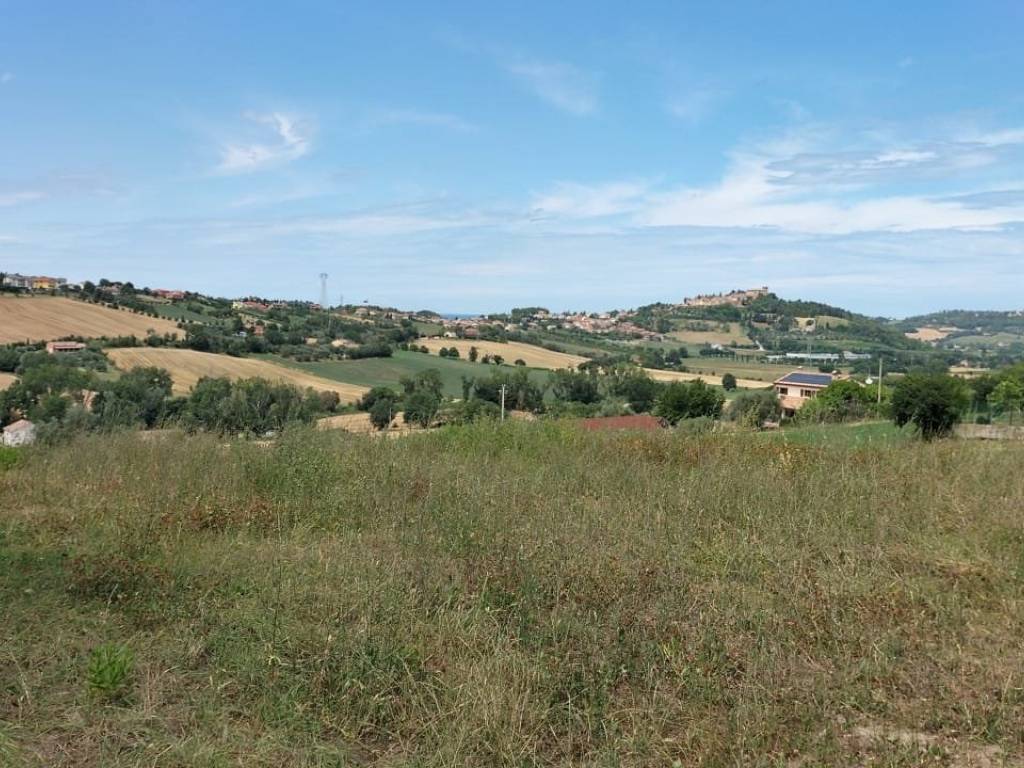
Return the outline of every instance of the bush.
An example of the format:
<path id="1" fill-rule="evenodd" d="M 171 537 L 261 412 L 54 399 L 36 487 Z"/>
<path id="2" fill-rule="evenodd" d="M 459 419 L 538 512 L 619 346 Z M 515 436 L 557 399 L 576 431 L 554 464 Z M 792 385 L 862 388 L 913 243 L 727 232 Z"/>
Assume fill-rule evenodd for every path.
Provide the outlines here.
<path id="1" fill-rule="evenodd" d="M 737 381 L 735 376 L 731 373 L 727 372 L 722 377 L 722 388 L 727 391 L 734 391 L 737 387 Z"/>
<path id="2" fill-rule="evenodd" d="M 913 425 L 923 439 L 928 440 L 949 435 L 969 404 L 970 399 L 966 386 L 960 379 L 942 373 L 913 373 L 905 376 L 894 387 L 891 402 L 892 419 L 897 426 Z"/>
<path id="3" fill-rule="evenodd" d="M 807 423 L 836 423 L 863 419 L 871 410 L 872 398 L 869 390 L 852 380 L 836 380 L 803 405 L 796 415 L 798 420 Z"/>
<path id="4" fill-rule="evenodd" d="M 769 421 L 776 421 L 781 417 L 782 409 L 777 394 L 772 390 L 755 390 L 742 392 L 732 401 L 726 414 L 726 418 L 746 426 L 759 429 L 764 427 L 765 423 Z"/>
<path id="5" fill-rule="evenodd" d="M 710 387 L 701 379 L 690 382 L 674 382 L 665 387 L 657 398 L 654 413 L 675 424 L 681 420 L 700 417 L 717 418 L 721 415 L 725 399 L 723 393 Z"/>

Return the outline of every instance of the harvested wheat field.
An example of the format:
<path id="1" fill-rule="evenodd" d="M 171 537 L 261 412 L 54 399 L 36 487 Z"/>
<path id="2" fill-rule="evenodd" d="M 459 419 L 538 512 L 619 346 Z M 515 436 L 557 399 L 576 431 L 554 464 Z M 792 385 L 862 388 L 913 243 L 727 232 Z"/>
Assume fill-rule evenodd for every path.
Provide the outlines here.
<path id="1" fill-rule="evenodd" d="M 935 327 L 926 326 L 918 328 L 912 332 L 906 332 L 904 335 L 908 338 L 926 342 L 936 342 L 944 339 L 958 329 L 954 327 L 943 327 L 939 328 Z"/>
<path id="2" fill-rule="evenodd" d="M 152 331 L 158 334 L 179 334 L 179 330 L 173 322 L 162 318 L 154 318 L 65 298 L 51 297 L 14 298 L 0 298 L 0 343 L 52 340 L 69 336 L 94 337 L 110 337 L 134 335 L 143 338 Z"/>
<path id="3" fill-rule="evenodd" d="M 107 355 L 121 369 L 152 366 L 168 370 L 173 380 L 175 394 L 186 394 L 201 377 L 226 377 L 231 379 L 258 378 L 291 384 L 297 387 L 336 392 L 344 403 L 357 400 L 368 390 L 364 387 L 332 381 L 265 361 L 251 358 L 238 358 L 191 350 L 142 347 L 144 348 L 123 348 L 107 350 Z"/>
<path id="4" fill-rule="evenodd" d="M 481 340 L 432 338 L 433 339 L 420 339 L 418 343 L 428 348 L 432 353 L 436 353 L 442 348 L 457 348 L 462 359 L 467 359 L 470 347 L 476 347 L 481 358 L 485 355 L 500 355 L 506 364 L 512 364 L 521 358 L 528 367 L 552 369 L 576 368 L 579 364 L 587 362 L 588 358 L 576 355 L 548 350 L 534 345 L 515 342 L 505 343 Z"/>
<path id="5" fill-rule="evenodd" d="M 8 373 L 0 372 L 0 391 L 5 389 L 14 383 L 18 379 L 12 374 Z"/>
<path id="6" fill-rule="evenodd" d="M 699 322 L 698 325 L 707 325 L 712 326 L 712 330 L 696 330 L 684 327 L 666 334 L 671 338 L 689 344 L 699 345 L 704 344 L 719 344 L 728 346 L 739 345 L 753 345 L 752 341 L 738 322 L 731 322 L 723 324 Z"/>
<path id="7" fill-rule="evenodd" d="M 397 411 L 393 416 L 391 424 L 387 430 L 377 430 L 371 422 L 369 413 L 365 412 L 343 414 L 321 418 L 316 423 L 316 428 L 322 430 L 340 430 L 356 434 L 373 435 L 389 435 L 408 434 L 417 428 L 403 420 L 403 412 Z"/>
<path id="8" fill-rule="evenodd" d="M 663 370 L 647 368 L 645 370 L 651 378 L 657 381 L 665 382 L 702 380 L 709 385 L 721 386 L 722 382 L 721 376 L 715 375 Z M 752 389 L 767 388 L 773 386 L 770 382 L 741 378 L 736 378 L 737 387 Z"/>

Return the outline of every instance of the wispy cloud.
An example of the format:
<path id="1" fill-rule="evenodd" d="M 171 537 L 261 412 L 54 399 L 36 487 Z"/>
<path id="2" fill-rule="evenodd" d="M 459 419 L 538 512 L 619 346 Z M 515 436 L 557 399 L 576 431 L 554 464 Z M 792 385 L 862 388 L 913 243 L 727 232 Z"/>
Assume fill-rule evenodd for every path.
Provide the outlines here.
<path id="1" fill-rule="evenodd" d="M 224 144 L 221 148 L 218 172 L 228 174 L 253 172 L 274 165 L 295 160 L 307 154 L 311 148 L 312 130 L 308 123 L 303 122 L 292 116 L 281 112 L 275 112 L 268 114 L 247 113 L 245 117 L 252 125 L 262 127 L 263 132 L 271 131 L 277 140 L 268 143 L 265 139 L 254 141 L 237 141 Z"/>
<path id="2" fill-rule="evenodd" d="M 118 190 L 107 180 L 97 175 L 78 173 L 64 172 L 23 180 L 0 180 L 0 207 L 7 207 L 61 197 L 81 197 L 100 196 L 116 194 Z"/>
<path id="3" fill-rule="evenodd" d="M 454 114 L 440 112 L 424 111 L 413 109 L 383 108 L 370 111 L 365 123 L 370 127 L 377 127 L 395 125 L 415 125 L 448 129 L 463 132 L 469 132 L 477 130 L 475 125 Z"/>
<path id="4" fill-rule="evenodd" d="M 626 181 L 595 185 L 587 185 L 572 183 L 559 183 L 551 190 L 543 194 L 535 196 L 530 207 L 532 220 L 551 217 L 580 218 L 590 218 L 612 216 L 638 210 L 650 188 L 647 183 Z"/>
<path id="5" fill-rule="evenodd" d="M 598 106 L 597 83 L 596 77 L 568 63 L 557 61 L 547 61 L 534 58 L 514 58 L 505 62 L 504 67 L 514 77 L 533 91 L 543 100 L 562 111 L 577 115 L 587 115 L 595 112 Z"/>
<path id="6" fill-rule="evenodd" d="M 5 84 L 12 82 L 15 78 L 14 74 L 8 71 L 0 73 L 0 85 Z"/>
<path id="7" fill-rule="evenodd" d="M 846 235 L 858 233 L 996 229 L 1024 221 L 1024 199 L 1016 189 L 986 187 L 979 172 L 1005 159 L 1022 160 L 1024 136 L 1009 130 L 968 142 L 950 141 L 919 145 L 895 145 L 882 149 L 823 151 L 814 140 L 791 136 L 775 142 L 736 151 L 724 176 L 716 183 L 703 186 L 652 187 L 631 182 L 616 182 L 594 185 L 563 183 L 534 200 L 531 210 L 543 210 L 548 218 L 579 219 L 617 217 L 624 226 L 639 228 L 686 227 L 769 229 L 803 234 Z M 931 188 L 960 186 L 960 194 L 912 194 L 904 190 L 916 181 L 927 181 Z"/>
<path id="8" fill-rule="evenodd" d="M 688 123 L 698 123 L 708 117 L 728 96 L 727 92 L 720 89 L 700 87 L 675 96 L 669 99 L 666 104 L 666 110 L 673 116 Z"/>

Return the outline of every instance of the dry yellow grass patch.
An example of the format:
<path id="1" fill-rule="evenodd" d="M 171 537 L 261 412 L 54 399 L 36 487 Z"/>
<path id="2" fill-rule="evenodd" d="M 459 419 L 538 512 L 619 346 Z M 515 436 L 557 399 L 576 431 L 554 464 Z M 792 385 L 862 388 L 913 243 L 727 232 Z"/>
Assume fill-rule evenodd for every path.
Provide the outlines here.
<path id="1" fill-rule="evenodd" d="M 470 347 L 476 347 L 481 358 L 485 355 L 501 355 L 506 364 L 512 364 L 520 358 L 528 367 L 551 369 L 575 368 L 580 364 L 588 361 L 587 357 L 552 351 L 533 345 L 516 342 L 503 343 L 499 342 L 463 339 L 421 339 L 417 342 L 436 354 L 442 348 L 458 348 L 462 359 L 467 359 Z"/>
<path id="2" fill-rule="evenodd" d="M 939 341 L 947 337 L 956 328 L 945 328 L 929 327 L 927 326 L 919 328 L 915 331 L 905 333 L 905 337 L 925 342 L 932 342 Z"/>
<path id="3" fill-rule="evenodd" d="M 364 412 L 332 416 L 319 419 L 316 424 L 317 429 L 326 430 L 332 430 L 336 429 L 356 434 L 364 434 L 376 436 L 394 436 L 411 433 L 415 431 L 424 432 L 423 428 L 405 422 L 403 411 L 394 413 L 390 427 L 386 430 L 377 430 L 370 421 L 369 413 Z"/>
<path id="4" fill-rule="evenodd" d="M 354 402 L 369 390 L 365 387 L 332 381 L 266 361 L 250 358 L 239 358 L 190 350 L 142 347 L 111 349 L 106 352 L 119 368 L 126 370 L 133 368 L 153 366 L 167 370 L 172 377 L 175 393 L 183 394 L 188 392 L 201 377 L 224 377 L 232 379 L 259 378 L 290 384 L 298 387 L 337 392 L 343 402 Z"/>
<path id="5" fill-rule="evenodd" d="M 1 391 L 12 385 L 17 379 L 17 377 L 10 373 L 0 372 L 0 391 Z"/>
<path id="6" fill-rule="evenodd" d="M 721 376 L 715 375 L 663 370 L 646 368 L 645 370 L 654 380 L 663 382 L 703 380 L 707 384 L 715 386 L 721 386 L 722 382 Z M 737 387 L 753 389 L 767 388 L 773 385 L 769 382 L 740 378 L 736 378 Z"/>
<path id="7" fill-rule="evenodd" d="M 179 334 L 179 330 L 173 322 L 162 318 L 154 318 L 65 298 L 55 297 L 39 297 L 25 298 L 5 297 L 0 299 L 0 343 L 50 340 L 68 336 L 94 337 L 132 335 L 144 337 L 151 331 L 161 335 L 168 333 Z"/>
<path id="8" fill-rule="evenodd" d="M 736 322 L 729 322 L 727 330 L 720 330 L 717 323 L 707 323 L 714 326 L 715 330 L 702 331 L 682 329 L 670 332 L 667 336 L 684 343 L 697 345 L 708 344 L 720 344 L 724 346 L 741 345 L 752 345 L 752 341 L 743 330 L 741 325 Z"/>

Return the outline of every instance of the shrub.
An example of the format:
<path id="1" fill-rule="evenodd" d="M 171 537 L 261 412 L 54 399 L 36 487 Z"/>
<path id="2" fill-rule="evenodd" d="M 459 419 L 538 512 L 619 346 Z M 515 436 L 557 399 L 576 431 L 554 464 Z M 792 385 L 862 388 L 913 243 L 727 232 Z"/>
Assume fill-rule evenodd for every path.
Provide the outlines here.
<path id="1" fill-rule="evenodd" d="M 727 372 L 722 377 L 722 388 L 727 391 L 732 391 L 736 389 L 737 385 L 736 377 L 731 373 Z"/>
<path id="2" fill-rule="evenodd" d="M 782 411 L 780 402 L 774 390 L 755 390 L 740 393 L 732 402 L 726 414 L 726 418 L 749 427 L 760 429 L 769 421 L 777 421 L 781 416 Z"/>

